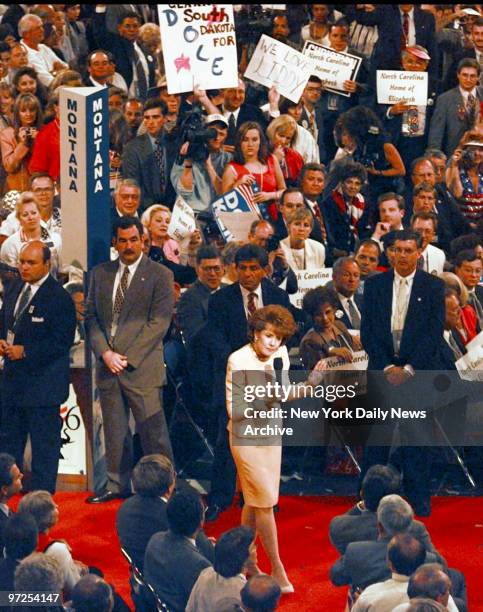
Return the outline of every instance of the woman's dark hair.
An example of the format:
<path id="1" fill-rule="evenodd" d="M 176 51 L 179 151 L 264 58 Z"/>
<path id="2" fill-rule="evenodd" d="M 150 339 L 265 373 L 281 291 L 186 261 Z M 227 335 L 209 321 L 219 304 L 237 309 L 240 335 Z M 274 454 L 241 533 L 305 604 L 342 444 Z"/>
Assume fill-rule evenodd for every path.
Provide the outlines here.
<path id="1" fill-rule="evenodd" d="M 26 107 L 36 111 L 36 118 L 34 126 L 39 130 L 42 125 L 42 121 L 43 117 L 42 112 L 42 108 L 39 99 L 35 95 L 28 93 L 18 95 L 15 101 L 13 112 L 14 113 L 13 124 L 16 136 L 18 135 L 18 131 L 21 126 L 20 111 L 23 107 Z"/>
<path id="2" fill-rule="evenodd" d="M 298 107 L 301 103 L 301 101 L 297 102 L 293 102 L 293 101 L 287 98 L 281 98 L 279 105 L 279 108 L 280 114 L 288 114 L 288 110 L 292 108 Z"/>
<path id="3" fill-rule="evenodd" d="M 318 287 L 308 291 L 304 296 L 302 304 L 302 310 L 307 313 L 313 318 L 324 304 L 328 304 L 335 310 L 338 306 L 338 299 L 335 290 L 325 287 Z"/>
<path id="4" fill-rule="evenodd" d="M 117 109 L 113 109 L 109 111 L 109 146 L 110 150 L 115 152 L 119 155 L 122 155 L 123 149 L 129 138 L 129 127 L 126 119 L 123 113 Z"/>
<path id="5" fill-rule="evenodd" d="M 476 233 L 464 234 L 466 235 L 459 236 L 451 241 L 450 245 L 451 257 L 454 258 L 460 251 L 467 250 L 475 249 L 482 244 L 480 237 Z"/>
<path id="6" fill-rule="evenodd" d="M 240 526 L 223 533 L 216 543 L 214 553 L 215 557 L 214 562 L 214 568 L 216 572 L 225 578 L 231 578 L 242 572 L 244 566 L 249 556 L 249 550 L 251 545 L 255 538 L 255 534 L 253 530 L 246 526 Z"/>
<path id="7" fill-rule="evenodd" d="M 275 329 L 275 334 L 281 338 L 283 345 L 297 330 L 297 326 L 294 320 L 293 316 L 289 310 L 282 306 L 276 305 L 271 305 L 257 309 L 249 319 L 248 324 L 248 336 L 251 341 L 254 339 L 254 332 L 266 329 L 267 325 L 271 325 Z"/>
<path id="8" fill-rule="evenodd" d="M 233 156 L 233 161 L 239 164 L 246 164 L 241 149 L 241 144 L 248 131 L 253 129 L 258 131 L 260 138 L 260 144 L 258 154 L 257 156 L 259 161 L 264 164 L 266 163 L 268 154 L 268 146 L 266 138 L 262 128 L 257 122 L 251 121 L 247 121 L 241 125 L 237 132 L 235 140 L 235 148 Z"/>
<path id="9" fill-rule="evenodd" d="M 368 147 L 372 141 L 379 141 L 384 133 L 383 125 L 381 121 L 374 111 L 367 107 L 363 106 L 356 106 L 340 115 L 336 122 L 334 130 L 334 137 L 338 146 L 341 146 L 341 140 L 342 132 L 347 132 L 355 141 L 359 152 Z"/>
<path id="10" fill-rule="evenodd" d="M 328 183 L 336 185 L 350 178 L 358 178 L 363 185 L 367 180 L 367 171 L 361 163 L 353 161 L 349 159 L 343 159 L 332 162 L 329 176 Z"/>
<path id="11" fill-rule="evenodd" d="M 35 80 L 37 84 L 35 95 L 36 95 L 41 103 L 42 107 L 44 107 L 47 101 L 48 96 L 46 87 L 41 83 L 38 77 L 37 71 L 33 67 L 29 66 L 24 66 L 17 71 L 14 76 L 12 81 L 14 97 L 15 96 L 19 95 L 18 84 L 21 78 L 26 75 Z"/>

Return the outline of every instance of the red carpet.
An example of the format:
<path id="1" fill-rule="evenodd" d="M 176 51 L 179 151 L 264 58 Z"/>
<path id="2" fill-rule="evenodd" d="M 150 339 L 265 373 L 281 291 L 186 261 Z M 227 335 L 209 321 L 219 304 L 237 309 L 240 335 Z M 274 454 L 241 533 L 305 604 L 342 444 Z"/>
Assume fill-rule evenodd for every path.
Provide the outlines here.
<path id="1" fill-rule="evenodd" d="M 283 598 L 280 609 L 286 611 L 308 612 L 324 610 L 342 610 L 345 602 L 346 589 L 333 587 L 328 578 L 329 567 L 337 559 L 337 554 L 330 544 L 327 535 L 329 519 L 349 508 L 351 502 L 349 498 L 323 497 L 282 497 L 280 503 L 280 511 L 277 516 L 281 555 L 289 576 L 295 587 L 297 593 Z M 87 494 L 71 493 L 58 493 L 55 497 L 60 509 L 60 523 L 52 533 L 56 537 L 65 538 L 72 547 L 74 557 L 89 565 L 95 565 L 103 569 L 107 580 L 113 584 L 126 601 L 130 602 L 127 565 L 120 554 L 119 544 L 115 530 L 115 515 L 120 504 L 116 502 L 91 507 L 83 502 Z M 425 521 L 435 546 L 445 556 L 450 566 L 464 571 L 468 587 L 469 611 L 483 610 L 483 591 L 479 585 L 482 563 L 483 533 L 483 520 L 481 498 L 441 497 L 433 499 L 433 512 L 431 517 Z M 232 508 L 221 516 L 216 524 L 208 524 L 208 534 L 217 536 L 227 529 L 239 524 L 240 508 Z M 266 562 L 259 546 L 259 561 L 262 569 L 267 569 Z"/>

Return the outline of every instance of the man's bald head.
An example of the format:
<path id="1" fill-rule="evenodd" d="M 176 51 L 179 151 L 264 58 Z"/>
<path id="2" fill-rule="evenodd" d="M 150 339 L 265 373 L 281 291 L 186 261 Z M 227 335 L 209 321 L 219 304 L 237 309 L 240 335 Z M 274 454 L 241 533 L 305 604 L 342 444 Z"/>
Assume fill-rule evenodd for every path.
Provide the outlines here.
<path id="1" fill-rule="evenodd" d="M 39 281 L 49 273 L 50 269 L 50 261 L 51 255 L 49 247 L 39 240 L 34 240 L 24 245 L 20 251 L 18 266 L 19 272 L 23 281 L 31 284 Z"/>
<path id="2" fill-rule="evenodd" d="M 273 577 L 263 574 L 258 574 L 250 578 L 241 591 L 241 600 L 245 610 L 255 610 L 262 609 L 268 612 L 276 609 L 281 595 L 281 591 L 280 587 Z"/>

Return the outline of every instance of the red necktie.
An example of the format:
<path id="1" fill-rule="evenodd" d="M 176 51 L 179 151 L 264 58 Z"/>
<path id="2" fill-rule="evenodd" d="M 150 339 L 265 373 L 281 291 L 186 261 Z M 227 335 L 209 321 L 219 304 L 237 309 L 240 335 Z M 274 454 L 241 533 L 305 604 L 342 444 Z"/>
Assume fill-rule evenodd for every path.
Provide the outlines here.
<path id="1" fill-rule="evenodd" d="M 403 13 L 402 31 L 403 29 L 401 40 L 401 49 L 405 49 L 408 45 L 409 39 L 409 16 L 407 13 Z"/>
<path id="2" fill-rule="evenodd" d="M 314 211 L 315 217 L 319 225 L 324 243 L 327 243 L 327 234 L 323 218 L 320 209 L 319 205 L 316 202 L 314 205 Z"/>
<path id="3" fill-rule="evenodd" d="M 256 293 L 252 292 L 248 293 L 247 309 L 250 317 L 254 314 L 257 309 L 255 301 L 256 300 L 254 299 L 258 297 Z"/>

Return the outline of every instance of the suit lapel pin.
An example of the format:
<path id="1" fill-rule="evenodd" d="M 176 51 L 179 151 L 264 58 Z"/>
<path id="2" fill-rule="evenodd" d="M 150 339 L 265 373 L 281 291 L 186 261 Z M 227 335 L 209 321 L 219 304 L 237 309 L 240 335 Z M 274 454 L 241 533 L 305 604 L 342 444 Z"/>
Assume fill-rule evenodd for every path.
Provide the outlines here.
<path id="1" fill-rule="evenodd" d="M 143 277 L 141 277 L 141 281 L 143 281 L 144 283 L 145 279 L 144 277 Z"/>
<path id="2" fill-rule="evenodd" d="M 33 314 L 34 310 L 35 307 L 32 304 L 29 308 L 28 312 L 30 313 L 28 314 Z"/>
<path id="3" fill-rule="evenodd" d="M 421 296 L 420 298 L 419 296 L 417 299 L 418 302 L 421 302 L 422 300 Z"/>

